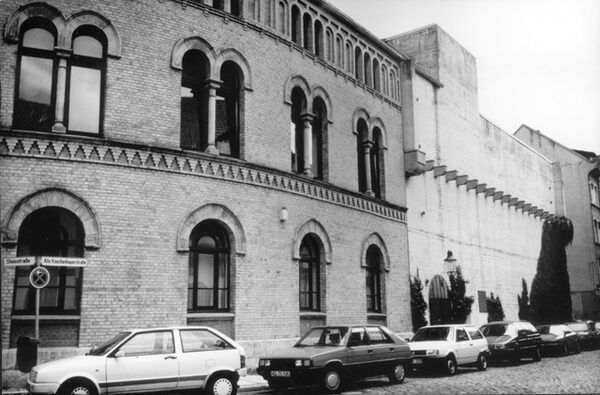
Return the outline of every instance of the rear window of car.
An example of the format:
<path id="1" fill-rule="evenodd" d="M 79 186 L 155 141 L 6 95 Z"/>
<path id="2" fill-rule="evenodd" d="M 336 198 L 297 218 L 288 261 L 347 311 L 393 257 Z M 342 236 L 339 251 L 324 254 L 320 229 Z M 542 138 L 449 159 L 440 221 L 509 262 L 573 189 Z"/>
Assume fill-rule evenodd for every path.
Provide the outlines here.
<path id="1" fill-rule="evenodd" d="M 492 325 L 486 325 L 482 326 L 481 330 L 484 336 L 488 337 L 491 336 L 503 336 L 506 332 L 508 325 L 504 324 L 494 324 Z"/>
<path id="2" fill-rule="evenodd" d="M 467 333 L 468 331 L 469 335 L 473 340 L 478 339 L 483 339 L 483 336 L 480 331 L 474 328 L 467 328 Z"/>
<path id="3" fill-rule="evenodd" d="M 207 330 L 180 330 L 183 352 L 191 352 L 206 351 L 228 349 L 233 348 L 233 346 L 215 334 Z"/>
<path id="4" fill-rule="evenodd" d="M 447 340 L 448 336 L 450 332 L 450 327 L 431 327 L 429 328 L 423 328 L 419 329 L 415 335 L 412 340 L 413 342 L 422 341 L 436 341 Z"/>
<path id="5" fill-rule="evenodd" d="M 378 328 L 374 327 L 367 327 L 367 334 L 371 344 L 389 343 L 393 343 L 393 341 L 384 333 Z"/>

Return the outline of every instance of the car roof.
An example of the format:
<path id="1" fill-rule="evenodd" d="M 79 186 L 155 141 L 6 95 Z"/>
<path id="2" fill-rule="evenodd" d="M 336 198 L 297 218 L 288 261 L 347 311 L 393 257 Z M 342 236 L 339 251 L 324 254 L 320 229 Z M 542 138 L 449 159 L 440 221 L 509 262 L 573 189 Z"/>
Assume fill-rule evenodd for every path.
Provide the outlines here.
<path id="1" fill-rule="evenodd" d="M 471 324 L 440 324 L 436 325 L 430 325 L 424 326 L 418 329 L 429 328 L 435 328 L 450 327 L 459 328 L 466 327 L 478 329 L 473 325 Z"/>
<path id="2" fill-rule="evenodd" d="M 136 328 L 131 328 L 120 331 L 123 332 L 137 332 L 158 331 L 174 330 L 197 329 L 204 329 L 215 330 L 214 328 L 206 326 L 171 326 L 167 327 L 158 327 Z"/>

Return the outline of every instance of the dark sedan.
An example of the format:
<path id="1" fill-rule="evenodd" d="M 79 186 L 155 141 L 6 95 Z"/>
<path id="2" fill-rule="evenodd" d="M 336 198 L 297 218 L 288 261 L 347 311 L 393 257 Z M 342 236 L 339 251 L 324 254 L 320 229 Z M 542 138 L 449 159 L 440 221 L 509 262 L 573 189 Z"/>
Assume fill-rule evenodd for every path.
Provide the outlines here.
<path id="1" fill-rule="evenodd" d="M 577 334 L 571 330 L 568 326 L 561 324 L 559 325 L 544 325 L 536 326 L 541 335 L 542 341 L 542 349 L 545 354 L 560 354 L 565 355 L 571 352 L 580 353 L 580 347 Z"/>
<path id="2" fill-rule="evenodd" d="M 589 349 L 587 350 L 598 348 L 600 344 L 600 341 L 598 333 L 590 328 L 586 322 L 570 322 L 565 324 L 573 331 L 578 335 L 579 343 L 582 349 Z"/>
<path id="3" fill-rule="evenodd" d="M 541 339 L 540 335 L 532 324 L 526 321 L 497 321 L 483 325 L 480 329 L 488 343 L 492 359 L 498 361 L 507 359 L 515 363 L 519 363 L 521 358 L 531 358 L 535 361 L 540 361 L 541 357 L 541 349 L 540 351 Z"/>
<path id="4" fill-rule="evenodd" d="M 383 326 L 367 325 L 365 326 L 333 326 L 312 328 L 291 348 L 260 358 L 257 373 L 267 380 L 272 389 L 280 390 L 290 387 L 319 386 L 328 393 L 338 393 L 345 382 L 357 378 L 386 375 L 392 383 L 403 383 L 406 371 L 412 364 L 411 354 L 408 344 Z"/>

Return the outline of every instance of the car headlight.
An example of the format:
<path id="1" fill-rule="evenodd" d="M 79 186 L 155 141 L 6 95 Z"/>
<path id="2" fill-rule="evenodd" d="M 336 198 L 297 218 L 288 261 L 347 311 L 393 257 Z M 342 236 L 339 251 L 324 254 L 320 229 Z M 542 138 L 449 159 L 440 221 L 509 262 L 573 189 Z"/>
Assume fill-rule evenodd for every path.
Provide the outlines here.
<path id="1" fill-rule="evenodd" d="M 268 360 L 260 359 L 259 362 L 259 366 L 263 366 L 267 367 L 270 366 L 270 360 Z"/>
<path id="2" fill-rule="evenodd" d="M 37 381 L 37 376 L 38 374 L 36 370 L 32 369 L 29 374 L 29 379 L 32 383 L 36 383 Z"/>
<path id="3" fill-rule="evenodd" d="M 304 360 L 300 359 L 296 360 L 295 361 L 295 366 L 298 367 L 302 367 L 302 366 L 306 367 L 310 367 L 312 364 L 311 360 L 309 359 Z"/>
<path id="4" fill-rule="evenodd" d="M 426 355 L 438 355 L 440 354 L 440 350 L 438 349 L 428 349 L 430 350 L 426 350 Z"/>

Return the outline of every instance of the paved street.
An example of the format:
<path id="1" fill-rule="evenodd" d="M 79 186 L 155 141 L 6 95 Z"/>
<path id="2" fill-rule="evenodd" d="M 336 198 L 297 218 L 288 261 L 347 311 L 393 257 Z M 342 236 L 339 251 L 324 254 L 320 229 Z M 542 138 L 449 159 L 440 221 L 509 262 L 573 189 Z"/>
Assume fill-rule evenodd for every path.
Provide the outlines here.
<path id="1" fill-rule="evenodd" d="M 535 363 L 528 360 L 522 360 L 520 365 L 516 366 L 505 363 L 492 365 L 487 371 L 481 372 L 474 368 L 461 368 L 455 377 L 448 377 L 440 374 L 416 372 L 406 378 L 405 383 L 398 385 L 390 385 L 386 378 L 377 378 L 364 381 L 346 390 L 343 394 L 367 394 L 371 395 L 386 394 L 457 394 L 506 393 L 510 394 L 535 393 L 600 393 L 600 349 L 562 357 L 544 357 L 541 362 Z M 267 394 L 273 392 L 267 391 L 250 392 L 256 394 Z M 294 391 L 300 395 L 308 391 Z"/>

